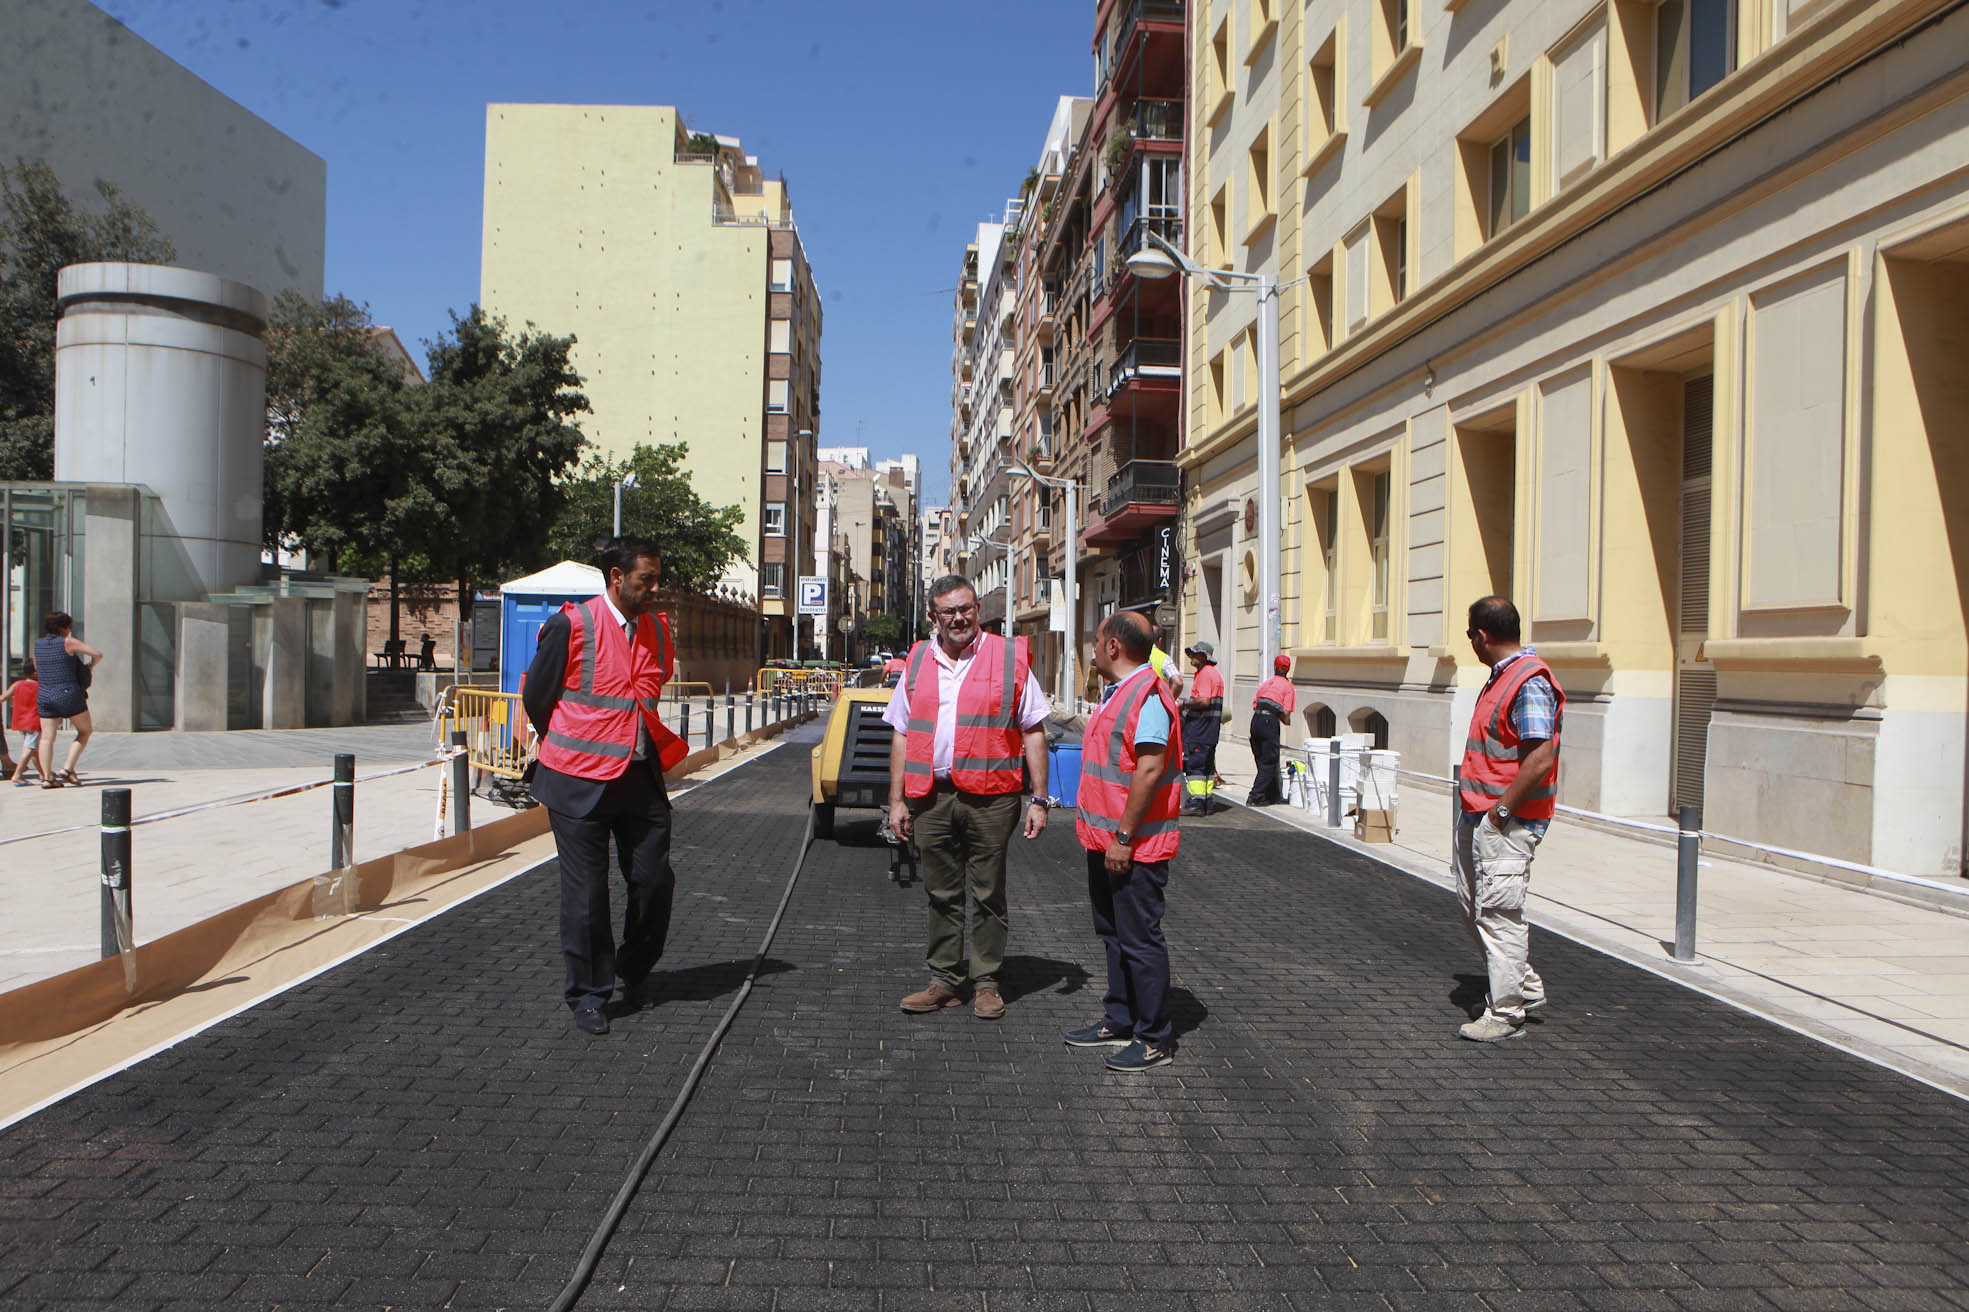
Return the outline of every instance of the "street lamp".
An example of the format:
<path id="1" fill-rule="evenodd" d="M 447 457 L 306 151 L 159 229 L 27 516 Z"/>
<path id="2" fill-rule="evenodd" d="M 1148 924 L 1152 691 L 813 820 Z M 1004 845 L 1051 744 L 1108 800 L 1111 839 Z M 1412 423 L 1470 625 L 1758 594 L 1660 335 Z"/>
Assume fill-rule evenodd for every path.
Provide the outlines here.
<path id="1" fill-rule="evenodd" d="M 1076 479 L 1040 475 L 1023 462 L 1014 460 L 1012 470 L 1046 486 L 1065 489 L 1066 517 L 1066 548 L 1064 568 L 1067 614 L 1067 630 L 1064 643 L 1063 682 L 1060 693 L 1069 717 L 1077 711 L 1077 685 L 1075 681 L 1078 637 L 1077 610 L 1078 498 L 1080 487 Z"/>
<path id="2" fill-rule="evenodd" d="M 637 476 L 632 469 L 614 484 L 613 537 L 620 538 L 622 534 L 622 493 L 625 488 L 634 489 L 639 487 Z"/>
<path id="3" fill-rule="evenodd" d="M 1254 291 L 1257 297 L 1256 338 L 1259 369 L 1257 431 L 1259 477 L 1257 534 L 1259 541 L 1259 589 L 1266 605 L 1260 673 L 1268 672 L 1281 643 L 1280 578 L 1280 413 L 1281 391 L 1278 354 L 1280 284 L 1274 274 L 1207 269 L 1197 264 L 1151 229 L 1143 230 L 1148 244 L 1126 259 L 1129 269 L 1139 277 L 1152 280 L 1181 275 L 1198 279 L 1211 291 Z"/>

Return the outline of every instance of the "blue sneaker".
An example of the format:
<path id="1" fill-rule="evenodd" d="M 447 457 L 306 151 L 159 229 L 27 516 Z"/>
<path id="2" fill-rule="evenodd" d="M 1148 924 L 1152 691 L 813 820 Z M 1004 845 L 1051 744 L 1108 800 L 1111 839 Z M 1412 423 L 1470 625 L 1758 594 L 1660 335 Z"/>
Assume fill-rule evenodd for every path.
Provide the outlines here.
<path id="1" fill-rule="evenodd" d="M 1106 1064 L 1109 1070 L 1126 1073 L 1140 1072 L 1168 1062 L 1172 1059 L 1170 1051 L 1166 1048 L 1150 1048 L 1137 1039 L 1108 1058 Z"/>
<path id="2" fill-rule="evenodd" d="M 1079 1047 L 1123 1047 L 1130 1043 L 1132 1037 L 1129 1033 L 1115 1028 L 1103 1020 L 1065 1033 L 1063 1037 L 1068 1046 Z"/>

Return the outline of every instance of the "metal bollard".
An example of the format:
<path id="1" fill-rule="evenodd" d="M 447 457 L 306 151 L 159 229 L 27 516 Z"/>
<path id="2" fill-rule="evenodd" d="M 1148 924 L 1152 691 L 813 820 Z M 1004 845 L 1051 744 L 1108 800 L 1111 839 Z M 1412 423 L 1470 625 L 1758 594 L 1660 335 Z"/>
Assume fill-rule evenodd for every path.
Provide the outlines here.
<path id="1" fill-rule="evenodd" d="M 772 721 L 776 724 L 781 718 L 781 694 L 776 690 L 772 695 Z"/>
<path id="2" fill-rule="evenodd" d="M 752 733 L 754 726 L 754 694 L 749 691 L 745 701 L 745 727 L 748 734 Z"/>
<path id="3" fill-rule="evenodd" d="M 134 948 L 130 825 L 131 813 L 131 789 L 105 789 L 101 801 L 100 871 L 101 957 L 105 959 Z"/>
<path id="4" fill-rule="evenodd" d="M 341 870 L 353 864 L 353 847 L 355 759 L 353 754 L 344 753 L 335 755 L 333 763 L 333 785 L 331 789 L 331 841 L 330 870 Z"/>
<path id="5" fill-rule="evenodd" d="M 1678 825 L 1679 829 L 1674 959 L 1683 962 L 1695 961 L 1698 872 L 1700 841 L 1700 807 L 1684 804 L 1678 810 Z"/>
<path id="6" fill-rule="evenodd" d="M 1460 822 L 1462 812 L 1460 794 L 1461 769 L 1459 764 L 1452 767 L 1451 786 L 1449 793 L 1451 816 L 1451 833 L 1453 842 L 1457 824 Z"/>
<path id="7" fill-rule="evenodd" d="M 728 740 L 737 738 L 736 727 L 736 712 L 735 703 L 728 684 L 725 696 L 726 720 L 726 737 Z"/>
<path id="8" fill-rule="evenodd" d="M 712 746 L 715 732 L 714 709 L 711 698 L 707 697 L 707 704 L 705 708 L 704 733 L 704 745 L 707 749 Z"/>
<path id="9" fill-rule="evenodd" d="M 451 747 L 459 753 L 449 762 L 455 819 L 454 834 L 461 834 L 471 830 L 470 805 L 471 794 L 469 757 L 465 752 L 467 736 L 464 730 L 454 730 L 450 737 Z"/>
<path id="10" fill-rule="evenodd" d="M 1338 750 L 1333 750 L 1329 752 L 1328 809 L 1328 822 L 1330 827 L 1338 829 L 1342 823 L 1341 788 L 1341 758 Z"/>

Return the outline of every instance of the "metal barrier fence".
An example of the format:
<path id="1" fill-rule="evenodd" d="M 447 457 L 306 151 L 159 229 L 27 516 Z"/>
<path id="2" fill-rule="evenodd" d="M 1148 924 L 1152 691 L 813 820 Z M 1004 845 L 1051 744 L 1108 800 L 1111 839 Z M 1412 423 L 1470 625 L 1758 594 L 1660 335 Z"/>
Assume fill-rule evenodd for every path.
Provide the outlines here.
<path id="1" fill-rule="evenodd" d="M 485 689 L 457 688 L 442 729 L 442 740 L 455 743 L 453 735 L 462 733 L 464 746 L 471 768 L 500 778 L 519 779 L 535 758 L 536 742 L 519 694 Z"/>
<path id="2" fill-rule="evenodd" d="M 836 696 L 843 685 L 844 671 L 837 668 L 808 668 L 764 667 L 756 672 L 752 685 L 756 694 L 764 696 L 814 693 L 827 697 Z"/>

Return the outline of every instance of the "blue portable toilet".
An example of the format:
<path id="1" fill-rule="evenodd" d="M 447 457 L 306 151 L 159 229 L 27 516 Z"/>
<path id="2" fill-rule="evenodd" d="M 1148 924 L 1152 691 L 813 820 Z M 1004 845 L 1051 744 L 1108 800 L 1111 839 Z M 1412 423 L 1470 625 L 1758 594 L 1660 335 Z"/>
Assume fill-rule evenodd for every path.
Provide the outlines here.
<path id="1" fill-rule="evenodd" d="M 518 693 L 521 677 L 532 660 L 540 627 L 567 602 L 583 603 L 604 591 L 605 580 L 599 568 L 565 560 L 542 571 L 501 585 L 500 684 L 502 692 Z"/>

